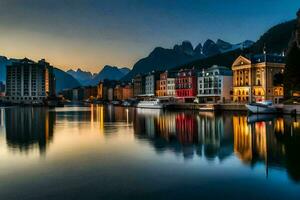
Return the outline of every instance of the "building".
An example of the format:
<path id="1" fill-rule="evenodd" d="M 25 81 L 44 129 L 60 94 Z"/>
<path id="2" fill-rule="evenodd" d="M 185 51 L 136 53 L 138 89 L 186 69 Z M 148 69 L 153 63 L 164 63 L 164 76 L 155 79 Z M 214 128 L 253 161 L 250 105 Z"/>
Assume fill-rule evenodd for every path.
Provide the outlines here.
<path id="1" fill-rule="evenodd" d="M 156 95 L 160 97 L 164 97 L 165 96 L 170 97 L 174 97 L 175 95 L 175 77 L 174 73 L 166 71 L 160 74 L 159 80 L 157 80 L 156 88 Z"/>
<path id="2" fill-rule="evenodd" d="M 153 72 L 149 73 L 149 74 L 145 76 L 145 96 L 155 96 L 156 94 L 156 88 L 157 88 L 156 86 L 157 82 L 159 79 L 159 74 L 154 72 Z"/>
<path id="3" fill-rule="evenodd" d="M 3 96 L 5 96 L 5 85 L 1 80 L 0 82 L 0 97 Z"/>
<path id="4" fill-rule="evenodd" d="M 114 88 L 113 87 L 109 87 L 107 90 L 107 100 L 109 101 L 113 101 L 114 99 Z"/>
<path id="5" fill-rule="evenodd" d="M 198 72 L 198 93 L 197 98 L 198 96 L 199 103 L 208 103 L 227 102 L 231 101 L 232 78 L 232 71 L 225 67 L 215 65 L 207 69 L 204 69 L 200 72 Z"/>
<path id="6" fill-rule="evenodd" d="M 183 100 L 185 102 L 192 102 L 195 98 L 197 94 L 197 81 L 196 74 L 194 69 L 186 69 L 184 70 L 180 70 L 177 74 L 176 78 L 175 79 L 175 87 L 176 97 Z"/>
<path id="7" fill-rule="evenodd" d="M 110 100 L 108 98 L 108 92 L 109 88 L 113 88 L 111 89 L 114 90 L 113 89 L 117 84 L 117 82 L 116 81 L 106 80 L 102 80 L 104 81 L 100 81 L 97 87 L 97 99 L 105 101 L 106 101 Z M 113 91 L 112 91 L 110 91 L 112 96 L 109 97 L 112 97 L 113 99 Z"/>
<path id="8" fill-rule="evenodd" d="M 163 96 L 167 96 L 167 83 L 168 73 L 167 71 L 162 73 L 161 72 L 159 80 L 157 80 L 156 87 L 156 96 L 160 96 L 159 97 Z"/>
<path id="9" fill-rule="evenodd" d="M 140 96 L 145 94 L 145 86 L 144 84 L 145 80 L 144 82 L 145 78 L 144 80 L 145 77 L 140 74 L 136 75 L 133 79 L 133 95 L 136 97 Z"/>
<path id="10" fill-rule="evenodd" d="M 270 100 L 274 103 L 279 103 L 283 99 L 284 91 L 282 79 L 285 66 L 285 60 L 283 56 L 262 54 L 263 55 L 255 55 L 248 58 L 247 57 L 239 56 L 235 61 L 232 66 L 233 74 L 233 102 L 256 102 L 266 100 Z"/>
<path id="11" fill-rule="evenodd" d="M 80 87 L 72 89 L 72 99 L 69 100 L 76 101 L 83 101 L 84 99 L 84 91 L 85 91 L 83 87 Z"/>
<path id="12" fill-rule="evenodd" d="M 53 67 L 43 59 L 37 62 L 24 58 L 25 59 L 13 61 L 11 65 L 7 65 L 6 80 L 6 100 L 13 103 L 42 103 L 49 96 L 55 96 L 55 79 L 53 71 Z"/>
<path id="13" fill-rule="evenodd" d="M 98 92 L 98 88 L 95 86 L 87 86 L 85 87 L 84 88 L 84 95 L 83 99 L 86 100 L 92 100 L 96 98 L 97 98 Z"/>
<path id="14" fill-rule="evenodd" d="M 176 95 L 175 84 L 175 74 L 170 72 L 168 73 L 167 82 L 167 96 L 172 97 L 174 97 Z"/>
<path id="15" fill-rule="evenodd" d="M 123 100 L 123 86 L 121 85 L 116 85 L 116 87 L 114 89 L 114 100 L 118 100 L 119 101 Z"/>
<path id="16" fill-rule="evenodd" d="M 123 100 L 127 100 L 131 98 L 133 98 L 133 88 L 131 84 L 127 84 L 129 85 L 125 85 L 123 88 L 123 95 L 122 93 Z"/>

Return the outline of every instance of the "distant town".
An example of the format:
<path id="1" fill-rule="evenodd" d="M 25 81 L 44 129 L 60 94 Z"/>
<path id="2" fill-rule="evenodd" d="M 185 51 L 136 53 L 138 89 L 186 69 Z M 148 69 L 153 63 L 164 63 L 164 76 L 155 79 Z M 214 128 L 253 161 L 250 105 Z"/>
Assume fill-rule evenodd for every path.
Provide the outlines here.
<path id="1" fill-rule="evenodd" d="M 67 89 L 64 89 L 57 94 L 55 90 L 55 76 L 53 72 L 53 67 L 43 59 L 37 62 L 25 58 L 20 60 L 16 60 L 7 66 L 6 75 L 6 87 L 2 82 L 0 83 L 1 97 L 1 102 L 7 105 L 11 104 L 34 105 L 43 105 L 56 106 L 71 102 L 94 103 L 102 104 L 107 103 L 126 106 L 135 106 L 141 101 L 151 101 L 151 99 L 166 100 L 170 103 L 177 104 L 186 109 L 191 107 L 191 104 L 208 105 L 225 105 L 225 109 L 231 109 L 244 110 L 244 104 L 268 101 L 275 105 L 284 103 L 286 99 L 284 81 L 285 71 L 287 59 L 284 53 L 280 54 L 269 53 L 263 48 L 261 54 L 253 54 L 241 55 L 237 57 L 231 66 L 225 66 L 213 65 L 209 67 L 196 68 L 195 66 L 185 67 L 163 71 L 154 71 L 142 74 L 142 73 L 137 74 L 129 81 L 102 80 L 95 86 L 85 86 Z M 299 48 L 299 36 L 300 12 L 298 12 L 298 23 L 291 44 Z M 298 90 L 290 90 L 294 92 L 289 95 L 295 97 L 299 96 Z M 299 113 L 298 107 L 294 106 L 289 111 L 294 110 Z M 226 104 L 232 106 L 226 107 Z"/>

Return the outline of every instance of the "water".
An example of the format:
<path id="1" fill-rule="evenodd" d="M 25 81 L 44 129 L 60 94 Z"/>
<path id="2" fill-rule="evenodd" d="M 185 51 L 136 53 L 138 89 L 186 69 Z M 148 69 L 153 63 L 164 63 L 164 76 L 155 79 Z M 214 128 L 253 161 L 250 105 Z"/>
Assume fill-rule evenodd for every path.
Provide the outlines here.
<path id="1" fill-rule="evenodd" d="M 128 199 L 199 199 L 203 198 L 240 199 L 300 199 L 300 119 L 288 117 L 263 116 L 248 118 L 244 113 L 222 113 L 218 114 L 193 112 L 165 112 L 154 110 L 139 110 L 108 106 L 93 106 L 89 107 L 68 107 L 51 110 L 40 108 L 0 108 L 0 199 Z"/>

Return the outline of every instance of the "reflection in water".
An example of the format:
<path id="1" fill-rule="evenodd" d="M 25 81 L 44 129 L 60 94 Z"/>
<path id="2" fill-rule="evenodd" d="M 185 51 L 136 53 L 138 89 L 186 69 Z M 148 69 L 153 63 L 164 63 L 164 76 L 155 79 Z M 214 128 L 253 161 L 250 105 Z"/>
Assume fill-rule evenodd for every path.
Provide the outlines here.
<path id="1" fill-rule="evenodd" d="M 300 150 L 300 123 L 298 118 L 270 116 L 252 116 L 250 118 L 243 114 L 228 113 L 216 114 L 212 113 L 184 112 L 172 112 L 157 110 L 138 109 L 108 106 L 91 106 L 87 107 L 73 107 L 57 108 L 54 110 L 50 110 L 43 108 L 20 108 L 0 109 L 0 136 L 6 134 L 5 139 L 9 149 L 28 152 L 31 149 L 39 149 L 41 153 L 45 153 L 48 145 L 52 142 L 55 132 L 55 126 L 69 126 L 73 128 L 87 132 L 92 129 L 105 137 L 115 134 L 125 128 L 133 132 L 135 137 L 140 141 L 148 141 L 154 148 L 157 153 L 165 152 L 181 156 L 185 159 L 191 159 L 197 157 L 203 158 L 210 161 L 215 160 L 221 162 L 229 158 L 236 157 L 247 166 L 253 167 L 259 164 L 265 166 L 267 176 L 270 168 L 275 168 L 285 169 L 293 180 L 300 181 L 300 161 L 298 153 Z M 72 139 L 72 133 L 68 136 Z"/>
<path id="2" fill-rule="evenodd" d="M 47 109 L 41 108 L 34 108 L 34 109 L 26 107 L 27 108 L 18 108 L 16 111 L 16 108 L 8 109 L 5 110 L 6 135 L 6 140 L 9 147 L 16 148 L 22 151 L 27 151 L 37 146 L 42 154 L 44 153 L 48 144 L 50 143 L 53 137 L 53 127 L 55 123 L 55 117 L 54 113 L 49 113 Z"/>
<path id="3" fill-rule="evenodd" d="M 203 156 L 208 160 L 217 158 L 221 161 L 234 154 L 246 165 L 253 166 L 258 163 L 264 164 L 266 171 L 266 176 L 268 176 L 268 170 L 273 167 L 286 169 L 291 177 L 295 180 L 300 181 L 300 160 L 297 153 L 300 152 L 300 124 L 296 119 L 292 119 L 288 117 L 273 117 L 267 116 L 266 118 L 254 120 L 250 119 L 245 115 L 239 115 L 231 113 L 216 114 L 210 113 L 178 112 L 157 112 L 144 110 L 143 112 L 139 111 L 135 119 L 134 127 L 137 138 L 148 139 L 158 152 L 166 151 L 170 150 L 176 154 L 180 154 L 185 158 L 192 158 L 196 155 Z"/>

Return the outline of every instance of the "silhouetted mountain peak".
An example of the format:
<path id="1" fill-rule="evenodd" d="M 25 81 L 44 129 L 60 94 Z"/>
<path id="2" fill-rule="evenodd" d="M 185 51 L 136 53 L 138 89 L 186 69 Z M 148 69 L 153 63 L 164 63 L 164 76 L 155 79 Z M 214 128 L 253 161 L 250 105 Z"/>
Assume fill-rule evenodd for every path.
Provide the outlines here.
<path id="1" fill-rule="evenodd" d="M 203 47 L 201 43 L 200 42 L 196 47 L 194 51 L 196 55 L 197 53 L 199 55 L 204 53 L 202 51 Z"/>
<path id="2" fill-rule="evenodd" d="M 225 40 L 218 39 L 216 43 L 216 45 L 220 48 L 218 49 L 224 50 L 231 49 L 233 45 L 231 43 L 227 42 L 223 41 Z"/>
<path id="3" fill-rule="evenodd" d="M 206 40 L 203 46 L 203 54 L 208 57 L 208 56 L 212 56 L 220 53 L 222 52 L 220 51 L 218 46 L 215 42 L 210 39 L 209 39 L 207 40 Z"/>
<path id="4" fill-rule="evenodd" d="M 174 44 L 173 50 L 177 52 L 178 53 L 183 53 L 189 55 L 194 55 L 194 51 L 193 46 L 190 41 L 183 41 L 180 45 L 176 44 L 175 46 Z"/>

